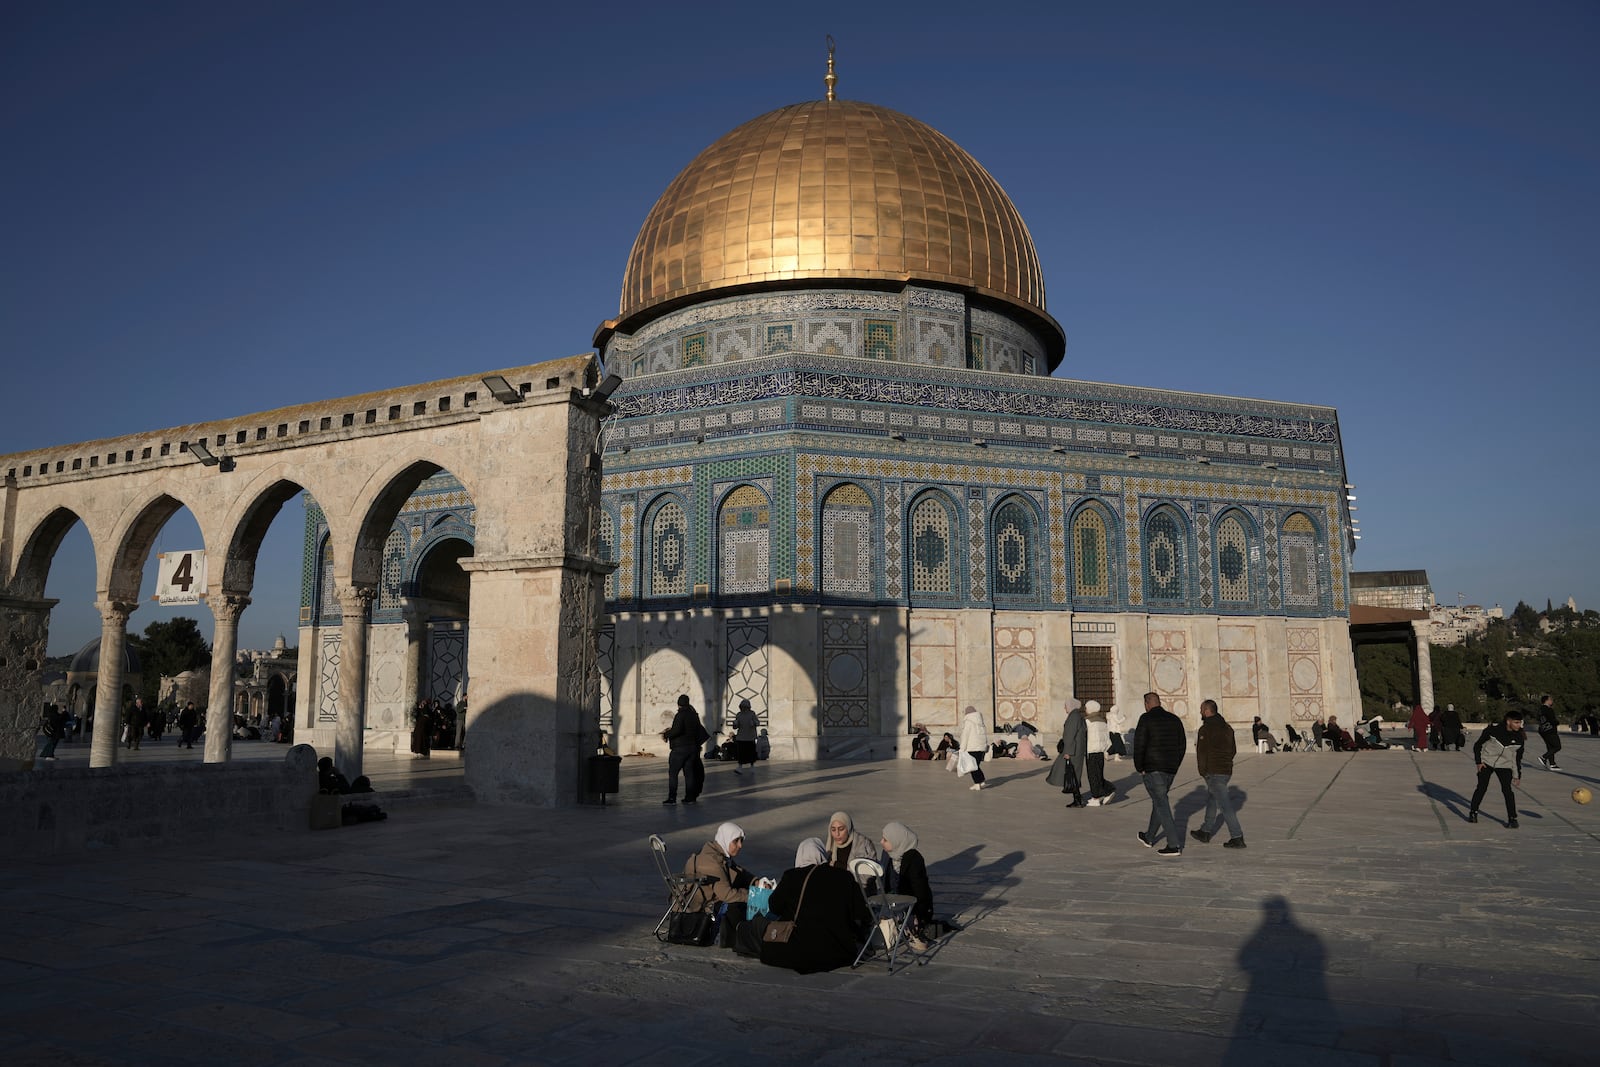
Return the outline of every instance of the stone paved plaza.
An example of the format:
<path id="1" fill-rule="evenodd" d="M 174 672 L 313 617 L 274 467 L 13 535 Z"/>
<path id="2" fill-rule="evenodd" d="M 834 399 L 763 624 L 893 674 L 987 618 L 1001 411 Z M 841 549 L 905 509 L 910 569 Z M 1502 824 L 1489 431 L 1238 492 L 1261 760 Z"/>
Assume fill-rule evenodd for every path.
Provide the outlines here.
<path id="1" fill-rule="evenodd" d="M 1462 821 L 1473 778 L 1465 753 L 1243 754 L 1234 777 L 1248 850 L 1190 843 L 1181 859 L 1161 859 L 1135 841 L 1149 810 L 1128 763 L 1114 764 L 1120 799 L 1107 808 L 1066 811 L 1039 763 L 999 762 L 990 789 L 975 794 L 937 763 L 769 763 L 742 778 L 716 763 L 699 805 L 662 808 L 664 761 L 631 757 L 610 806 L 557 811 L 473 807 L 458 799 L 455 760 L 370 762 L 392 816 L 384 823 L 141 853 L 115 851 L 33 862 L 10 857 L 0 874 L 4 943 L 0 951 L 0 1061 L 7 1064 L 634 1063 L 928 1063 L 1285 1064 L 1592 1063 L 1599 1035 L 1600 804 L 1575 805 L 1570 789 L 1600 783 L 1600 741 L 1565 735 L 1564 774 L 1528 769 L 1520 830 L 1505 829 L 1495 792 L 1477 826 Z M 728 817 L 745 826 L 749 866 L 773 874 L 842 807 L 872 836 L 892 817 L 915 828 L 928 861 L 938 909 L 967 923 L 922 966 L 798 976 L 715 950 L 663 946 L 649 935 L 664 901 L 645 838 L 661 832 L 678 864 Z M 1191 758 L 1173 789 L 1181 824 L 1198 827 L 1202 800 Z M 241 755 L 276 759 L 283 746 L 239 746 Z"/>

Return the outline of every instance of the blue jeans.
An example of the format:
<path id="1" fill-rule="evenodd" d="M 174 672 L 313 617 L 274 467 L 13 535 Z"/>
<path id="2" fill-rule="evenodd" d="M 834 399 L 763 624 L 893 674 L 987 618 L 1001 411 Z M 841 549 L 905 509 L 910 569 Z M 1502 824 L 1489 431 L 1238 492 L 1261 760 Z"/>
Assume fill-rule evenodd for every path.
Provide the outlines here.
<path id="1" fill-rule="evenodd" d="M 1168 794 L 1174 775 L 1163 772 L 1149 771 L 1142 774 L 1143 783 L 1152 801 L 1146 837 L 1151 844 L 1155 844 L 1164 832 L 1167 847 L 1179 849 L 1183 848 L 1183 841 L 1177 830 L 1170 804 Z"/>
<path id="2" fill-rule="evenodd" d="M 1201 828 L 1206 834 L 1215 834 L 1224 821 L 1232 838 L 1240 838 L 1244 836 L 1227 790 L 1231 775 L 1213 774 L 1204 776 L 1207 793 L 1206 813 Z"/>

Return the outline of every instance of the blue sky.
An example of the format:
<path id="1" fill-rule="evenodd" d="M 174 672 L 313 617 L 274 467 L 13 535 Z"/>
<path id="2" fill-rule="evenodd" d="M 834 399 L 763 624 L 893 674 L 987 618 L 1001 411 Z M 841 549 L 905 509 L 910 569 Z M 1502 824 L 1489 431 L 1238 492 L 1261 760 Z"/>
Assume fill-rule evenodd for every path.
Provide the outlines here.
<path id="1" fill-rule="evenodd" d="M 0 338 L 6 390 L 0 453 L 175 425 L 584 352 L 599 321 L 615 313 L 627 250 L 656 196 L 700 149 L 749 117 L 821 94 L 825 33 L 838 39 L 839 95 L 903 110 L 948 134 L 994 173 L 1028 221 L 1044 267 L 1049 308 L 1069 337 L 1063 377 L 1335 405 L 1364 526 L 1358 569 L 1426 568 L 1441 601 L 1600 604 L 1592 414 L 1600 320 L 1600 8 L 1591 3 L 1453 3 L 831 4 L 250 3 L 106 3 L 12 0 L 0 8 Z M 289 507 L 269 534 L 240 645 L 260 648 L 296 624 L 301 514 Z M 52 653 L 68 651 L 98 633 L 88 537 L 77 528 L 51 570 Z M 160 550 L 198 547 L 198 529 L 185 511 L 162 534 Z M 146 605 L 131 628 L 175 614 Z"/>

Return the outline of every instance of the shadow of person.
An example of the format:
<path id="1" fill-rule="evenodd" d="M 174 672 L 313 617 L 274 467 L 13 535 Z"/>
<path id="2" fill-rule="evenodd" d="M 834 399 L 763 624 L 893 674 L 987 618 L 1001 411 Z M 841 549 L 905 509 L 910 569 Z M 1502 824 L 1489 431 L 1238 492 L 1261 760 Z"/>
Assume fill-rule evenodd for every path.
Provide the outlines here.
<path id="1" fill-rule="evenodd" d="M 1317 1038 L 1317 1043 L 1331 1047 L 1342 1026 L 1327 993 L 1326 973 L 1327 957 L 1321 938 L 1295 923 L 1288 900 L 1280 895 L 1263 899 L 1261 923 L 1240 950 L 1235 960 L 1249 982 L 1223 1064 L 1239 1067 L 1283 1061 L 1281 1041 L 1291 1038 L 1306 1042 L 1309 1029 L 1326 1033 L 1327 1041 Z"/>
<path id="2" fill-rule="evenodd" d="M 1444 786 L 1431 782 L 1423 782 L 1418 785 L 1418 791 L 1430 799 L 1443 805 L 1449 809 L 1453 815 L 1464 819 L 1469 806 L 1467 798 L 1461 794 Z"/>

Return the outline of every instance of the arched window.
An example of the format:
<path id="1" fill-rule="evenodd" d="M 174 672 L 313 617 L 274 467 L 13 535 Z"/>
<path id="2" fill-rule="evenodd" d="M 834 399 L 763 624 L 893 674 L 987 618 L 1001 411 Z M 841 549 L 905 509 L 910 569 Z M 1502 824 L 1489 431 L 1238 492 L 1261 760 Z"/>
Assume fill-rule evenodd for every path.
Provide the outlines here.
<path id="1" fill-rule="evenodd" d="M 929 493 L 916 502 L 910 515 L 911 593 L 950 596 L 955 593 L 951 556 L 955 526 L 950 508 L 938 494 Z"/>
<path id="2" fill-rule="evenodd" d="M 726 594 L 765 593 L 771 589 L 769 574 L 769 546 L 770 504 L 765 494 L 755 486 L 743 485 L 733 490 L 724 498 L 719 521 L 719 547 L 720 551 L 719 592 Z"/>
<path id="3" fill-rule="evenodd" d="M 1164 507 L 1153 512 L 1146 523 L 1144 568 L 1147 600 L 1180 603 L 1185 599 L 1185 541 L 1184 528 L 1172 510 Z"/>
<path id="4" fill-rule="evenodd" d="M 1073 520 L 1071 542 L 1073 557 L 1074 593 L 1076 598 L 1105 598 L 1111 596 L 1111 590 L 1107 524 L 1099 509 L 1090 505 L 1082 509 Z"/>
<path id="5" fill-rule="evenodd" d="M 1036 525 L 1033 510 L 1021 500 L 1010 498 L 996 509 L 992 522 L 993 550 L 991 584 L 996 595 L 1013 596 L 1032 596 L 1035 592 L 1035 562 Z"/>
<path id="6" fill-rule="evenodd" d="M 319 621 L 335 623 L 341 619 L 342 611 L 334 584 L 331 545 L 331 538 L 324 534 L 319 549 L 319 590 L 318 594 L 319 612 Z"/>
<path id="7" fill-rule="evenodd" d="M 859 485 L 847 483 L 834 487 L 824 499 L 821 518 L 822 591 L 826 594 L 854 597 L 870 597 L 873 593 L 872 547 L 873 527 L 873 500 Z"/>
<path id="8" fill-rule="evenodd" d="M 1316 527 L 1305 513 L 1296 512 L 1284 519 L 1280 541 L 1280 555 L 1282 574 L 1282 586 L 1286 605 L 1290 607 L 1315 608 L 1319 605 Z"/>
<path id="9" fill-rule="evenodd" d="M 1218 522 L 1215 535 L 1215 552 L 1217 563 L 1217 586 L 1219 599 L 1223 602 L 1241 604 L 1251 601 L 1249 537 L 1244 523 L 1237 512 L 1229 512 Z"/>
<path id="10" fill-rule="evenodd" d="M 656 509 L 649 527 L 649 595 L 656 597 L 685 596 L 689 593 L 688 548 L 688 530 L 683 508 L 676 499 L 669 498 Z"/>
<path id="11" fill-rule="evenodd" d="M 401 587 L 408 546 L 408 537 L 404 528 L 398 527 L 392 529 L 386 540 L 382 558 L 382 575 L 376 611 L 393 611 L 400 606 Z"/>

